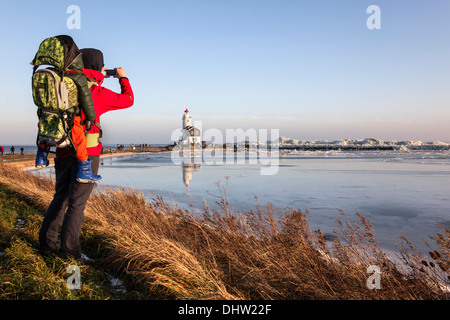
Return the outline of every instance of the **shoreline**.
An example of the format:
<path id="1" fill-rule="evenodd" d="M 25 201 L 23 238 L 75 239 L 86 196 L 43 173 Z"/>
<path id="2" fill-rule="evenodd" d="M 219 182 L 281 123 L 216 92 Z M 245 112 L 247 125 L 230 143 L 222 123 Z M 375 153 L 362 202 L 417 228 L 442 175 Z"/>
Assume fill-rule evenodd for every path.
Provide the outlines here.
<path id="1" fill-rule="evenodd" d="M 27 170 L 25 171 L 36 169 L 34 165 L 35 161 L 36 153 L 26 154 L 22 155 L 18 154 L 12 155 L 0 155 L 0 161 L 6 164 L 10 164 L 22 170 Z M 155 153 L 168 151 L 168 148 L 151 148 L 153 149 L 137 150 L 115 150 L 111 152 L 105 152 L 100 155 L 100 159 L 105 158 L 119 156 L 125 156 L 142 153 Z M 50 162 L 49 167 L 54 166 L 54 161 L 51 160 L 55 158 L 54 152 L 48 155 Z"/>

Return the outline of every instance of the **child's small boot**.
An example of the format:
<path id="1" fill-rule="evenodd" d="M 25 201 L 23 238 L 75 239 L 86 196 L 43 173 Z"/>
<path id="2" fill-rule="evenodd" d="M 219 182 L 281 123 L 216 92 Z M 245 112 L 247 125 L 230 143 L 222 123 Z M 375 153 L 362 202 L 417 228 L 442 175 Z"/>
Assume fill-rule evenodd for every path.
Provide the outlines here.
<path id="1" fill-rule="evenodd" d="M 35 167 L 38 168 L 43 168 L 48 166 L 49 165 L 49 161 L 47 157 L 49 152 L 49 147 L 45 146 L 38 146 L 38 149 L 35 161 Z"/>
<path id="2" fill-rule="evenodd" d="M 91 166 L 92 161 L 89 159 L 85 161 L 78 160 L 77 181 L 81 183 L 95 183 L 99 182 L 103 179 L 100 175 L 96 175 L 92 173 Z"/>

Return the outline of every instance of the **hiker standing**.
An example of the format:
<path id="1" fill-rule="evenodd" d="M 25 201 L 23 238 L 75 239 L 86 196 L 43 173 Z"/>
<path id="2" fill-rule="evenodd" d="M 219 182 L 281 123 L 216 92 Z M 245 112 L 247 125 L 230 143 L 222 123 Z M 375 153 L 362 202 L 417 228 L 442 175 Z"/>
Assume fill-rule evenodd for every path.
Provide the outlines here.
<path id="1" fill-rule="evenodd" d="M 59 170 L 61 177 L 66 176 L 66 179 L 57 179 L 55 196 L 46 213 L 39 237 L 41 253 L 49 253 L 54 248 L 57 240 L 57 231 L 63 218 L 61 237 L 61 244 L 60 255 L 67 255 L 77 258 L 81 257 L 81 249 L 79 238 L 84 217 L 84 210 L 88 199 L 93 189 L 94 184 L 77 183 L 73 168 L 76 164 L 76 159 L 70 156 L 66 149 L 57 149 L 58 154 L 57 163 L 55 160 L 55 170 Z M 96 115 L 96 120 L 87 135 L 87 149 L 93 174 L 98 174 L 100 155 L 103 147 L 99 139 L 102 135 L 100 124 L 100 116 L 106 112 L 131 107 L 134 102 L 134 95 L 125 72 L 122 68 L 117 68 L 117 77 L 121 86 L 121 93 L 116 93 L 101 86 L 104 79 L 102 72 L 104 65 L 101 51 L 94 49 L 82 49 L 82 54 L 84 67 L 83 72 L 88 78 Z"/>
<path id="2" fill-rule="evenodd" d="M 0 146 L 1 155 L 3 155 L 4 151 L 4 147 L 2 146 Z"/>
<path id="3" fill-rule="evenodd" d="M 40 45 L 39 49 L 31 63 L 33 66 L 32 86 L 34 102 L 38 108 L 39 125 L 37 141 L 38 148 L 35 161 L 35 168 L 43 168 L 49 166 L 48 154 L 52 146 L 61 147 L 73 146 L 74 154 L 78 160 L 77 181 L 85 183 L 95 183 L 101 180 L 100 176 L 92 174 L 91 166 L 86 149 L 86 139 L 84 135 L 85 127 L 88 131 L 96 117 L 91 94 L 86 78 L 82 73 L 83 65 L 81 53 L 71 36 L 61 35 L 45 39 Z M 46 65 L 52 68 L 39 68 Z M 82 124 L 82 115 L 85 119 Z"/>
<path id="4" fill-rule="evenodd" d="M 11 153 L 9 154 L 14 155 L 15 147 L 13 146 L 11 146 L 10 151 Z"/>
<path id="5" fill-rule="evenodd" d="M 21 153 L 21 156 L 25 155 L 24 154 L 24 149 L 22 145 L 20 149 Z"/>

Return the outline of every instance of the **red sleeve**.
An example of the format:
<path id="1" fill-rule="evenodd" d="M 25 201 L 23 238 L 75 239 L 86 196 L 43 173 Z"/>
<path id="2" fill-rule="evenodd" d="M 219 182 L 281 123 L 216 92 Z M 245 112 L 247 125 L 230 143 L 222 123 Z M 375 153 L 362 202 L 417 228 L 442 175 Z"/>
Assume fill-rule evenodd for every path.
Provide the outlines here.
<path id="1" fill-rule="evenodd" d="M 121 91 L 122 95 L 127 95 L 130 97 L 131 103 L 129 106 L 130 108 L 134 103 L 134 95 L 130 84 L 128 78 L 124 77 L 119 79 L 119 82 L 121 86 Z"/>
<path id="2" fill-rule="evenodd" d="M 112 110 L 124 109 L 132 106 L 134 102 L 134 95 L 128 79 L 126 78 L 120 78 L 119 82 L 121 86 L 121 92 L 120 94 L 112 91 L 112 90 L 102 87 L 98 87 L 97 95 L 99 96 L 102 101 L 102 106 L 104 109 L 102 113 Z M 95 112 L 97 113 L 97 108 Z M 96 114 L 99 116 L 101 114 Z"/>

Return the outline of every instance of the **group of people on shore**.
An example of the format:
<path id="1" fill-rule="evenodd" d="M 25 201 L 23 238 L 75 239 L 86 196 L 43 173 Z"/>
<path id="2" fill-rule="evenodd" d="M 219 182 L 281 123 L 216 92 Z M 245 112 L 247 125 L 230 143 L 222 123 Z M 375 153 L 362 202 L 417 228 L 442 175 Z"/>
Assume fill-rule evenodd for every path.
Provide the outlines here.
<path id="1" fill-rule="evenodd" d="M 14 155 L 15 153 L 15 148 L 16 147 L 12 146 L 10 148 L 10 155 Z M 4 155 L 4 150 L 5 152 L 4 146 L 0 146 L 0 154 L 3 155 Z M 24 147 L 22 146 L 21 145 L 20 150 L 21 151 L 20 155 L 24 155 Z"/>

